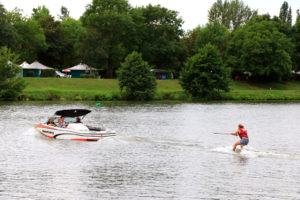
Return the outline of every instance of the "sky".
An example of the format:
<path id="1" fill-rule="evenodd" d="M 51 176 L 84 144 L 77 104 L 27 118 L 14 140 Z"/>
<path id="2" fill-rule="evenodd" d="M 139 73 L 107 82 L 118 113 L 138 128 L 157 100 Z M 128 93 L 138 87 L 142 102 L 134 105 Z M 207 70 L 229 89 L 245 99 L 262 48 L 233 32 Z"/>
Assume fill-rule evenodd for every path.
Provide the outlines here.
<path id="1" fill-rule="evenodd" d="M 213 4 L 217 0 L 128 0 L 129 4 L 133 7 L 145 6 L 149 4 L 155 5 L 159 4 L 163 7 L 173 10 L 177 11 L 179 16 L 184 20 L 183 28 L 185 30 L 191 30 L 195 28 L 199 25 L 205 25 L 208 21 L 208 11 Z M 92 0 L 0 0 L 0 3 L 3 4 L 6 9 L 10 11 L 17 7 L 23 10 L 23 16 L 31 16 L 33 8 L 44 5 L 50 10 L 51 15 L 56 16 L 60 15 L 60 10 L 61 6 L 67 7 L 70 12 L 70 16 L 77 19 L 84 13 L 86 6 L 92 2 Z M 278 15 L 281 6 L 284 0 L 243 0 L 245 4 L 249 6 L 252 9 L 257 9 L 260 15 L 261 14 L 269 13 L 271 16 Z M 293 14 L 293 21 L 295 21 L 296 15 L 296 10 L 300 8 L 300 0 L 286 0 L 292 8 Z"/>

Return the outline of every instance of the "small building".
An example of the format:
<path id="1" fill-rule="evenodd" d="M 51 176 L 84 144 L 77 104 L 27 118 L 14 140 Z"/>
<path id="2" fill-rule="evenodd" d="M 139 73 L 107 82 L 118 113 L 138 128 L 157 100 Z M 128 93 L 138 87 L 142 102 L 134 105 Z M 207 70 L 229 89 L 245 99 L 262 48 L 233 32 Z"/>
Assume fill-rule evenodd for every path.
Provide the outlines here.
<path id="1" fill-rule="evenodd" d="M 22 67 L 23 71 L 23 77 L 40 77 L 42 69 L 43 70 L 50 69 L 54 70 L 53 68 L 49 67 L 46 66 L 42 64 L 37 61 L 33 62 L 32 64 L 28 64 L 27 62 L 22 63 L 20 66 Z"/>
<path id="2" fill-rule="evenodd" d="M 77 65 L 70 68 L 67 68 L 67 70 L 70 70 L 71 77 L 74 78 L 80 78 L 81 76 L 81 74 L 94 73 L 98 70 L 96 69 L 88 66 L 88 65 L 81 63 Z"/>

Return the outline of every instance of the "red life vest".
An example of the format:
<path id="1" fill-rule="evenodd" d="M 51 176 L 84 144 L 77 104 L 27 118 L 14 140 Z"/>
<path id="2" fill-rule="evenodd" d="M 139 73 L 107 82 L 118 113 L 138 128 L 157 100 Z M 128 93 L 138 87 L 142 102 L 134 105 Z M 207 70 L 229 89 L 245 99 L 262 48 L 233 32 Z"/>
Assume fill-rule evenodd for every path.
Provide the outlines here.
<path id="1" fill-rule="evenodd" d="M 242 138 L 248 138 L 247 131 L 245 128 L 239 128 L 238 133 L 239 137 Z"/>

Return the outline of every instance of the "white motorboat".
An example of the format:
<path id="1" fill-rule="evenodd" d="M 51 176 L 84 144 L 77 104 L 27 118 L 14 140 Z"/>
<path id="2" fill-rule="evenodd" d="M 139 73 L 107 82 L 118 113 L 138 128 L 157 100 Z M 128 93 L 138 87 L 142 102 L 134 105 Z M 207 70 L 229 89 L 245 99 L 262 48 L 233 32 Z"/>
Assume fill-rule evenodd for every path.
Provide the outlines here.
<path id="1" fill-rule="evenodd" d="M 49 138 L 58 139 L 66 139 L 82 141 L 97 141 L 103 138 L 114 136 L 116 135 L 115 131 L 110 130 L 103 127 L 93 127 L 85 124 L 80 121 L 88 114 L 92 111 L 84 109 L 70 109 L 68 110 L 60 110 L 56 112 L 54 116 L 49 118 L 49 121 L 45 123 L 35 124 L 34 126 L 37 131 L 43 135 Z M 64 122 L 59 121 L 63 118 Z"/>

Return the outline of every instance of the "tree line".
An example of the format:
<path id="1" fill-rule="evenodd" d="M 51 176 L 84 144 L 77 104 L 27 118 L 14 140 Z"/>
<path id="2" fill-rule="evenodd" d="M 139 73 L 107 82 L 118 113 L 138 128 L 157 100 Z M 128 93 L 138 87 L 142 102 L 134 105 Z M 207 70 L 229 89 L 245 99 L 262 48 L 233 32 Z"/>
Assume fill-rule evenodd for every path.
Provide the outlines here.
<path id="1" fill-rule="evenodd" d="M 117 70 L 122 71 L 120 66 L 133 51 L 135 56 L 139 55 L 152 68 L 172 70 L 177 78 L 181 78 L 182 86 L 188 91 L 187 84 L 192 83 L 198 86 L 212 84 L 216 85 L 217 79 L 221 79 L 220 86 L 225 90 L 229 89 L 223 82 L 229 78 L 248 78 L 254 81 L 280 81 L 290 79 L 292 71 L 300 71 L 300 17 L 298 9 L 296 22 L 292 25 L 292 9 L 287 2 L 283 2 L 278 15 L 273 17 L 267 14 L 258 16 L 257 11 L 250 8 L 241 0 L 217 0 L 212 6 L 208 12 L 209 23 L 204 26 L 185 32 L 182 28 L 183 20 L 179 17 L 178 12 L 156 5 L 149 5 L 141 7 L 132 7 L 127 0 L 94 0 L 87 7 L 81 18 L 77 20 L 69 17 L 69 10 L 65 7 L 61 7 L 61 14 L 57 20 L 45 6 L 34 8 L 31 17 L 24 17 L 19 9 L 8 11 L 0 3 L 0 46 L 5 46 L 13 52 L 19 55 L 19 62 L 39 60 L 43 64 L 60 69 L 72 66 L 78 63 L 83 62 L 100 70 L 104 77 L 112 78 L 117 76 Z M 208 92 L 203 93 L 196 89 L 202 96 Z M 199 75 L 193 75 L 188 72 L 194 72 Z M 198 80 L 207 80 L 204 84 Z"/>
<path id="2" fill-rule="evenodd" d="M 60 69 L 74 65 L 83 62 L 89 65 L 104 71 L 107 78 L 111 78 L 116 76 L 116 71 L 127 55 L 134 51 L 142 53 L 144 59 L 157 68 L 164 68 L 173 69 L 179 71 L 185 57 L 183 49 L 180 43 L 180 39 L 184 32 L 181 27 L 183 23 L 177 12 L 164 8 L 159 5 L 133 8 L 129 4 L 127 0 L 94 0 L 91 4 L 87 6 L 85 11 L 81 17 L 77 20 L 70 17 L 68 9 L 64 7 L 61 8 L 61 14 L 58 19 L 51 15 L 49 10 L 44 6 L 33 9 L 32 17 L 23 17 L 19 8 L 9 12 L 0 3 L 0 46 L 6 46 L 16 53 L 20 55 L 20 61 L 32 62 L 37 60 L 46 65 Z"/>
<path id="3" fill-rule="evenodd" d="M 219 98 L 220 91 L 229 91 L 229 79 L 245 79 L 258 82 L 275 81 L 285 81 L 292 78 L 292 72 L 298 72 L 300 69 L 300 39 L 300 17 L 298 9 L 296 23 L 292 26 L 292 8 L 288 6 L 288 2 L 283 2 L 278 16 L 271 17 L 270 14 L 258 15 L 256 10 L 252 10 L 241 1 L 237 0 L 227 1 L 218 0 L 213 5 L 209 11 L 209 23 L 204 27 L 198 27 L 186 34 L 182 40 L 188 54 L 187 61 L 181 72 L 181 76 L 180 80 L 183 88 L 195 97 L 206 98 Z"/>

